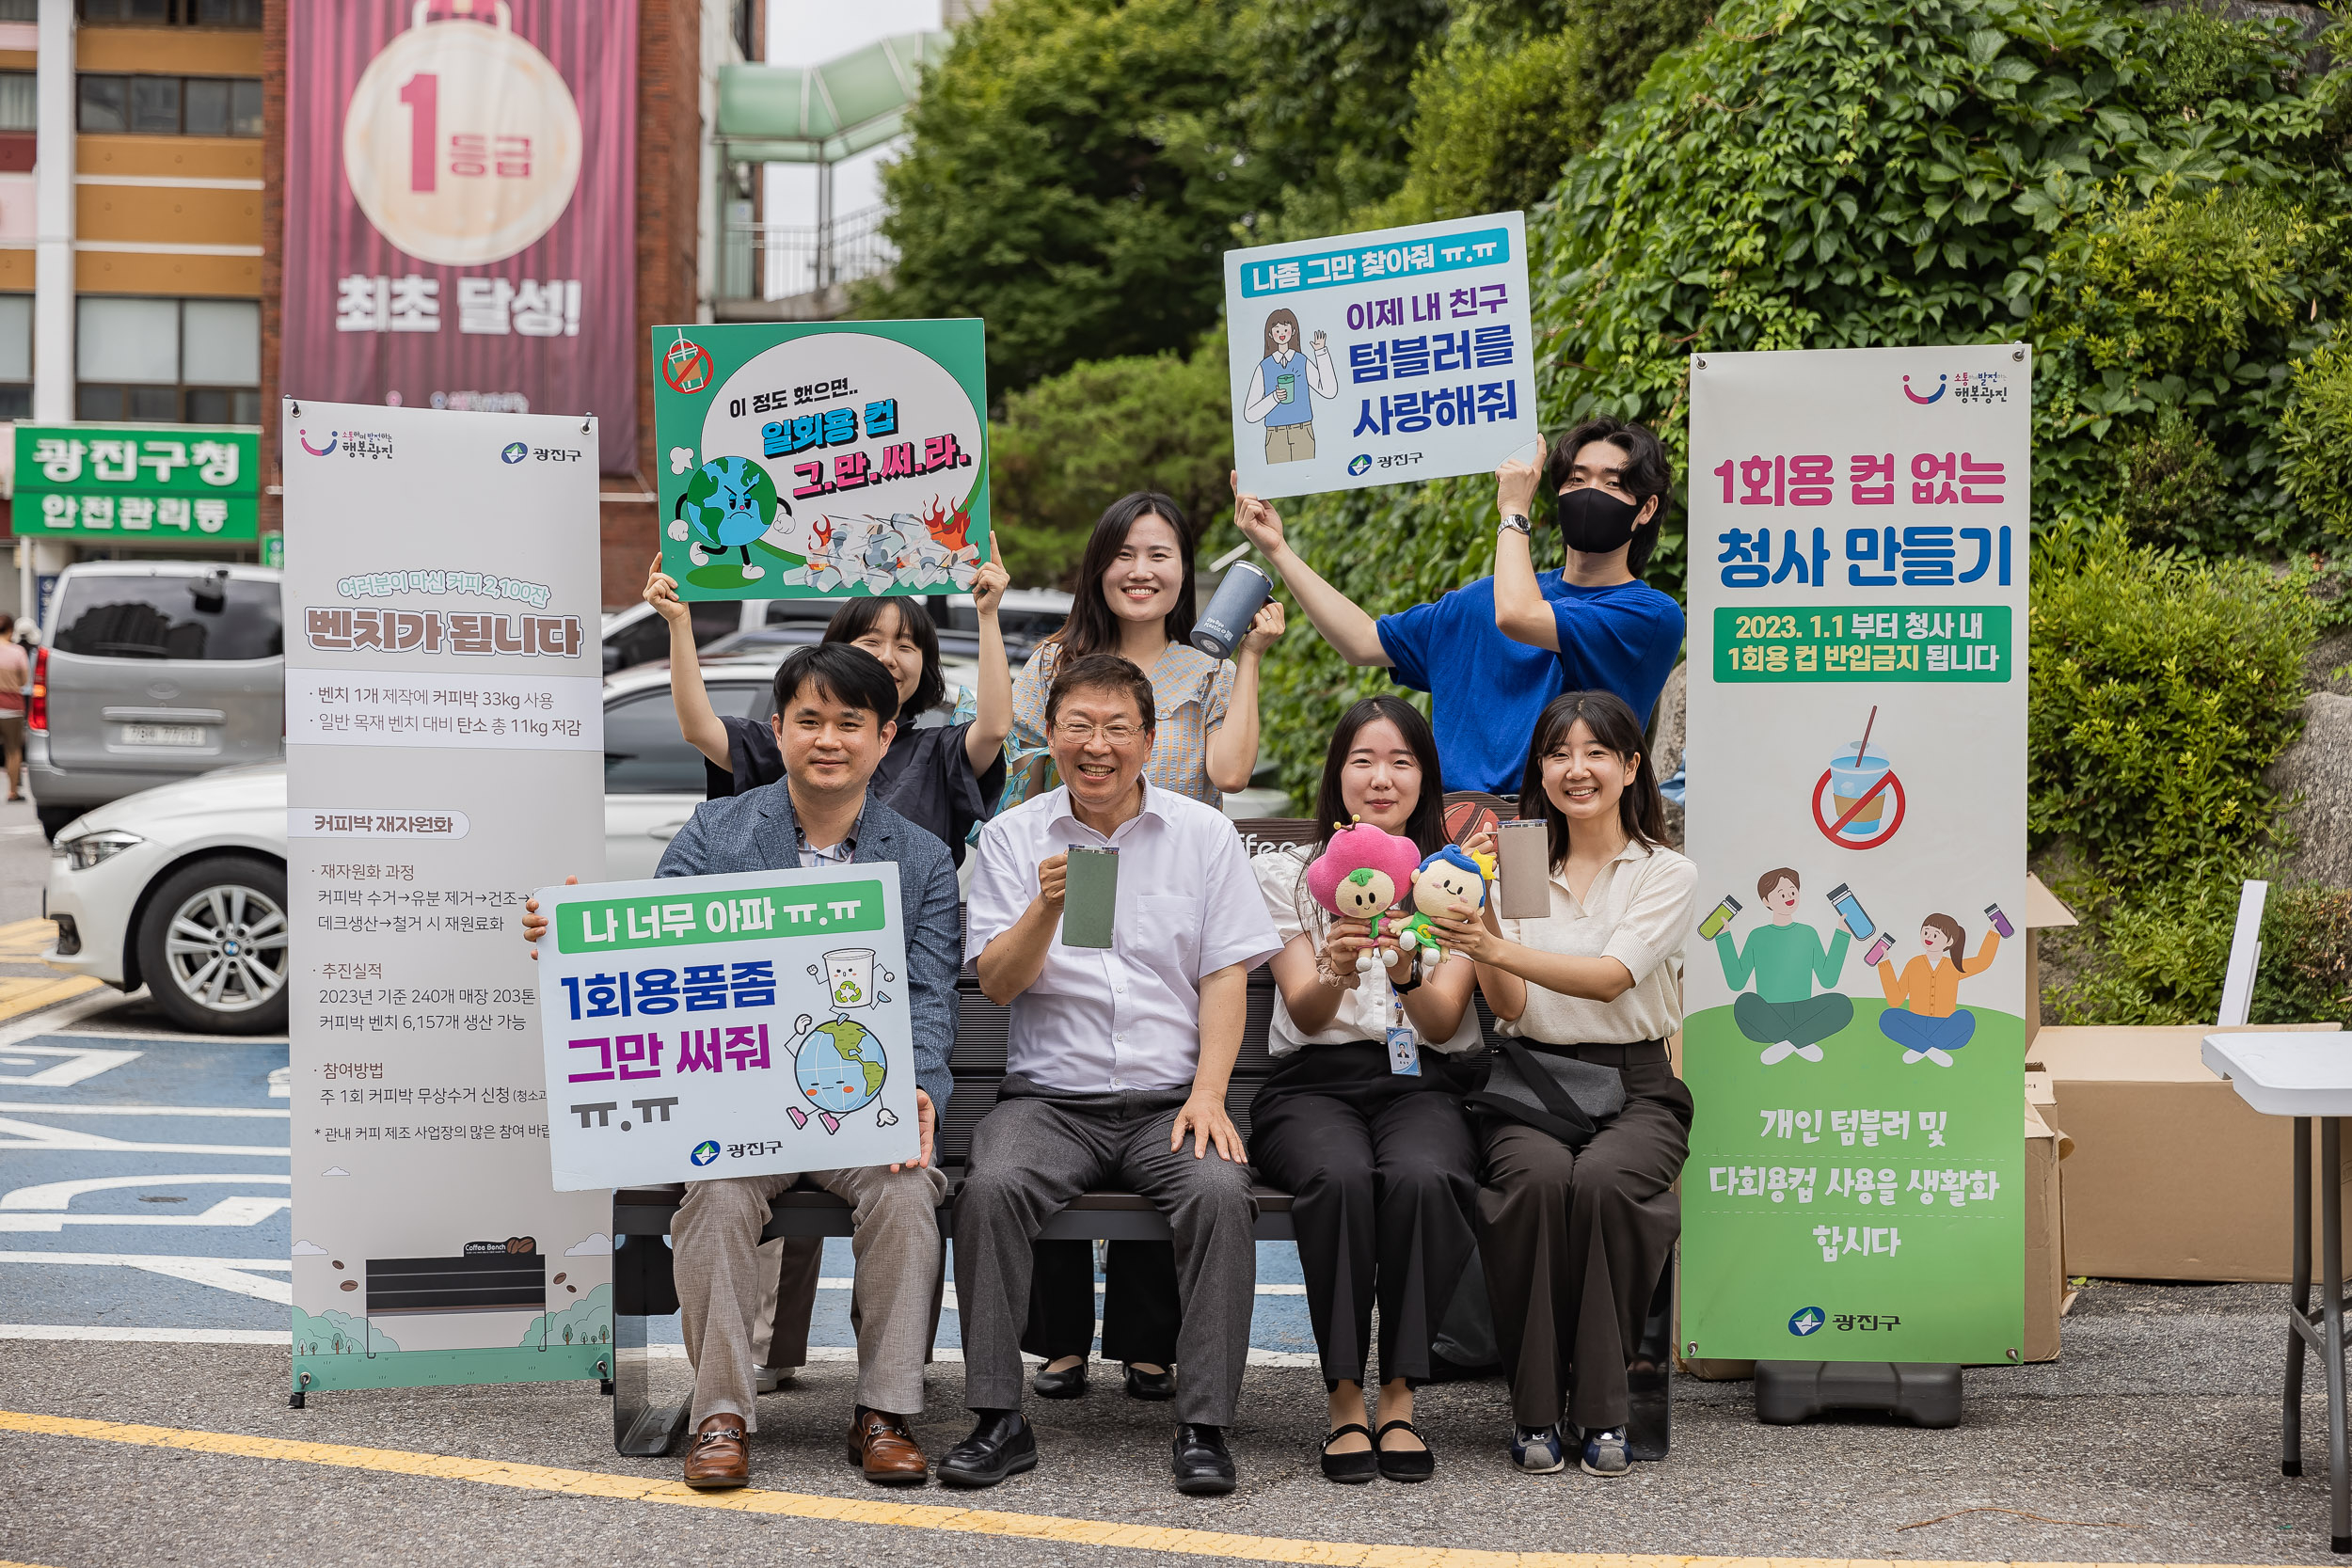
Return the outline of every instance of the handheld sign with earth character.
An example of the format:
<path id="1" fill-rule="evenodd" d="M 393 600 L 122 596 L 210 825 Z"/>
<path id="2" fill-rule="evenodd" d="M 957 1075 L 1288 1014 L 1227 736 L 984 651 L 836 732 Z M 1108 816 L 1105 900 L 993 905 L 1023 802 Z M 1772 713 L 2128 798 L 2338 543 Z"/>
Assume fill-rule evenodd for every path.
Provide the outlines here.
<path id="1" fill-rule="evenodd" d="M 900 1163 L 920 1151 L 916 1092 L 897 879 L 887 865 L 815 871 L 787 870 L 540 889 L 537 896 L 551 924 L 539 947 L 548 1134 L 555 1189 L 579 1190 Z"/>

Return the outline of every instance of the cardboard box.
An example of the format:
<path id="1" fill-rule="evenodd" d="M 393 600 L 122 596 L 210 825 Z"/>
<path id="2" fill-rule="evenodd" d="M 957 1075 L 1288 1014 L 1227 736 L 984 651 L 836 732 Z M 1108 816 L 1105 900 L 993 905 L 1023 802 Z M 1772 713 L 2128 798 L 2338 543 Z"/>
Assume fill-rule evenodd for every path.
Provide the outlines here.
<path id="1" fill-rule="evenodd" d="M 2292 1267 L 2292 1121 L 2255 1113 L 2199 1058 L 2202 1039 L 2217 1026 L 2053 1026 L 2040 1030 L 2029 1049 L 2029 1077 L 2038 1063 L 2052 1085 L 2051 1117 L 2075 1144 L 2064 1176 L 2063 1257 L 2066 1275 L 2210 1281 L 2286 1281 Z M 2252 1026 L 2258 1032 L 2292 1028 L 2333 1032 L 2337 1024 Z M 2346 1205 L 2346 1236 L 2352 1239 L 2352 1204 Z"/>
<path id="2" fill-rule="evenodd" d="M 2056 1361 L 2060 1354 L 2060 1324 L 2070 1301 L 2063 1254 L 2064 1221 L 2061 1164 L 2073 1151 L 2074 1140 L 2048 1124 L 2035 1101 L 2030 1081 L 2024 1113 L 2025 1154 L 2025 1299 L 2023 1359 L 2027 1363 Z"/>
<path id="3" fill-rule="evenodd" d="M 2077 926 L 2076 917 L 2043 885 L 2036 875 L 2028 872 L 2025 910 L 2026 980 L 2026 1040 L 2030 1051 L 2042 1023 L 2042 994 L 2039 958 L 2040 930 Z"/>

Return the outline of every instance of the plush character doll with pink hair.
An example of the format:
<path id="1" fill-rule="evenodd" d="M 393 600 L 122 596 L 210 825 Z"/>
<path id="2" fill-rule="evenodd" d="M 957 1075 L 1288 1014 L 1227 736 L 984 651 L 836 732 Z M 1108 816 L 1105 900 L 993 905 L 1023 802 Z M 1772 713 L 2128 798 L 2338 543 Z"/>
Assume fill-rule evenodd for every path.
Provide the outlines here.
<path id="1" fill-rule="evenodd" d="M 1340 918 L 1369 921 L 1375 940 L 1389 917 L 1403 918 L 1398 907 L 1422 860 L 1411 840 L 1392 834 L 1366 822 L 1340 829 L 1307 870 L 1308 891 L 1320 906 Z M 1376 962 L 1370 947 L 1358 955 L 1357 969 L 1368 973 Z"/>

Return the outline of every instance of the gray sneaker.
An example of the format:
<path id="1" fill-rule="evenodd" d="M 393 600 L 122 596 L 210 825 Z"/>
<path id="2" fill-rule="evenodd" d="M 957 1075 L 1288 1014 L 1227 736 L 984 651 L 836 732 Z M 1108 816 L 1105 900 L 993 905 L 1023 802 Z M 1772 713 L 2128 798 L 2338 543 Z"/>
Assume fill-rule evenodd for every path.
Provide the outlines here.
<path id="1" fill-rule="evenodd" d="M 1587 1474 L 1607 1478 L 1621 1477 L 1628 1473 L 1630 1461 L 1629 1447 L 1626 1428 L 1584 1430 L 1581 1468 Z"/>

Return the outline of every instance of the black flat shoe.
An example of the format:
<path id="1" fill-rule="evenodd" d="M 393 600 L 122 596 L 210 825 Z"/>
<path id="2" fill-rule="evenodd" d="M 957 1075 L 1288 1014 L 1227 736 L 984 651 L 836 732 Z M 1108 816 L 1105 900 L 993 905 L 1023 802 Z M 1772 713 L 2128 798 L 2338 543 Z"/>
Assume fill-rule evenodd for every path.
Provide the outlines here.
<path id="1" fill-rule="evenodd" d="M 1434 1473 L 1434 1455 L 1426 1446 L 1427 1440 L 1410 1421 L 1393 1420 L 1382 1425 L 1374 1440 L 1377 1449 L 1376 1466 L 1378 1474 L 1388 1480 L 1402 1482 L 1417 1482 L 1428 1481 Z M 1424 1447 L 1419 1450 L 1390 1450 L 1378 1445 L 1390 1432 L 1401 1429 L 1422 1440 Z"/>
<path id="2" fill-rule="evenodd" d="M 1165 1402 L 1173 1399 L 1175 1391 L 1175 1378 L 1171 1370 L 1165 1368 L 1156 1372 L 1142 1371 L 1135 1364 L 1125 1364 L 1124 1369 L 1125 1392 L 1129 1398 L 1150 1402 Z"/>
<path id="3" fill-rule="evenodd" d="M 1053 1371 L 1041 1367 L 1032 1379 L 1033 1389 L 1038 1396 L 1047 1399 L 1072 1400 L 1084 1397 L 1087 1391 L 1088 1364 L 1082 1359 L 1076 1365 L 1059 1371 Z"/>
<path id="4" fill-rule="evenodd" d="M 1018 1411 L 1000 1411 L 982 1416 L 971 1433 L 942 1459 L 935 1469 L 940 1481 L 946 1484 L 971 1488 L 993 1486 L 1012 1475 L 1035 1469 L 1038 1460 L 1033 1432 Z"/>
<path id="5" fill-rule="evenodd" d="M 1345 1434 L 1359 1433 L 1370 1439 L 1373 1434 L 1363 1423 L 1347 1423 L 1330 1431 L 1324 1440 L 1320 1462 L 1322 1472 L 1327 1480 L 1341 1484 L 1360 1484 L 1370 1482 L 1379 1472 L 1379 1457 L 1372 1450 L 1336 1454 L 1330 1451 L 1331 1442 Z"/>
<path id="6" fill-rule="evenodd" d="M 1220 1495 L 1233 1492 L 1236 1482 L 1235 1467 L 1219 1427 L 1194 1423 L 1179 1423 L 1172 1446 L 1172 1466 L 1177 1491 L 1190 1495 Z"/>

